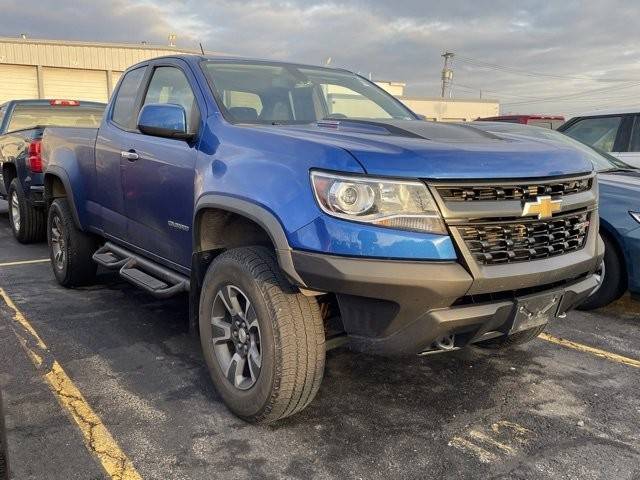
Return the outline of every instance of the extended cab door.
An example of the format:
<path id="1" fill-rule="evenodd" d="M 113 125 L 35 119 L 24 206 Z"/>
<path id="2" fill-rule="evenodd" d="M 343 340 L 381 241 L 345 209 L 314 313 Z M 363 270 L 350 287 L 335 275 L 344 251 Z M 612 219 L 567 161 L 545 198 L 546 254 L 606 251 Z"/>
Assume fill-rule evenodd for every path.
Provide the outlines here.
<path id="1" fill-rule="evenodd" d="M 127 222 L 122 185 L 121 159 L 121 152 L 129 148 L 135 129 L 140 93 L 147 70 L 146 65 L 126 72 L 120 82 L 117 91 L 98 133 L 95 150 L 96 179 L 95 190 L 90 193 L 89 209 L 94 211 L 104 235 L 109 238 L 124 241 L 127 235 Z"/>
<path id="2" fill-rule="evenodd" d="M 150 136 L 136 132 L 129 135 L 127 143 L 122 145 L 121 169 L 123 180 L 124 202 L 127 219 L 127 242 L 162 260 L 166 260 L 186 268 L 191 267 L 192 237 L 191 226 L 194 204 L 194 182 L 196 154 L 196 141 L 190 141 Z M 180 105 L 185 109 L 187 117 L 187 130 L 196 132 L 200 124 L 200 107 L 192 86 L 196 83 L 183 61 L 170 61 L 152 64 L 147 87 L 140 105 L 164 103 Z"/>

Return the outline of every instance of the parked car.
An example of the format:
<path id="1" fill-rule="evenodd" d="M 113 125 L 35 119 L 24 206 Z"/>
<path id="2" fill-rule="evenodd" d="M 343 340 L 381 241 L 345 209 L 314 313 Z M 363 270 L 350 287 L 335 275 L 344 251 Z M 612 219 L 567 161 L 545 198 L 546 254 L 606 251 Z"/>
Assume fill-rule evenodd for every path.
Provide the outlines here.
<path id="1" fill-rule="evenodd" d="M 636 168 L 640 168 L 640 108 L 622 110 L 621 109 L 596 112 L 573 117 L 564 124 L 558 130 L 567 135 L 598 150 L 609 154 Z"/>
<path id="2" fill-rule="evenodd" d="M 14 100 L 0 106 L 0 196 L 8 200 L 10 224 L 14 235 L 20 242 L 26 243 L 45 239 L 46 214 L 43 196 L 43 179 L 41 155 L 41 138 L 45 127 L 51 125 L 61 126 L 98 127 L 106 104 L 91 102 L 82 102 L 71 100 Z"/>
<path id="3" fill-rule="evenodd" d="M 600 285 L 579 308 L 588 310 L 605 306 L 618 299 L 628 290 L 632 296 L 640 296 L 640 170 L 630 166 L 609 154 L 590 148 L 588 152 L 598 173 L 599 183 L 599 193 L 600 233 L 605 244 L 605 255 L 602 267 L 597 273 L 601 280 Z M 565 141 L 577 147 L 582 147 L 580 143 L 560 133 L 534 127 L 506 126 L 499 124 L 476 124 L 482 130 L 500 134 L 508 133 L 554 141 Z"/>
<path id="4" fill-rule="evenodd" d="M 48 233 L 53 272 L 61 285 L 72 287 L 93 281 L 97 265 L 118 270 L 122 277 L 159 298 L 189 291 L 193 326 L 197 329 L 210 375 L 221 397 L 233 412 L 248 421 L 271 422 L 301 411 L 314 399 L 323 375 L 326 346 L 347 338 L 352 348 L 377 354 L 408 355 L 450 351 L 473 344 L 498 349 L 534 339 L 550 321 L 582 302 L 598 285 L 594 273 L 602 261 L 603 246 L 598 234 L 597 187 L 593 167 L 585 151 L 560 143 L 504 138 L 469 127 L 422 121 L 400 102 L 368 80 L 344 70 L 274 62 L 191 56 L 157 58 L 132 67 L 123 74 L 99 129 L 47 128 L 43 139 L 45 198 L 49 206 Z"/>
<path id="5" fill-rule="evenodd" d="M 502 122 L 536 126 L 555 130 L 565 122 L 565 118 L 563 116 L 549 115 L 504 115 L 500 116 L 496 116 L 492 117 L 480 118 L 476 121 Z"/>

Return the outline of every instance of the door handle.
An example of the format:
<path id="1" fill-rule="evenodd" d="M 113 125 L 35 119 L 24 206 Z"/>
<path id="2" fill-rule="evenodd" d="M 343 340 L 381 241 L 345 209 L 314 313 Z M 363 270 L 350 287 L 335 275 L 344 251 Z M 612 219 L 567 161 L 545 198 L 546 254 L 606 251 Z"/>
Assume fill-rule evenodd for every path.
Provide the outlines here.
<path id="1" fill-rule="evenodd" d="M 126 159 L 130 161 L 134 161 L 139 159 L 139 155 L 134 151 L 122 151 L 121 154 L 121 158 Z"/>

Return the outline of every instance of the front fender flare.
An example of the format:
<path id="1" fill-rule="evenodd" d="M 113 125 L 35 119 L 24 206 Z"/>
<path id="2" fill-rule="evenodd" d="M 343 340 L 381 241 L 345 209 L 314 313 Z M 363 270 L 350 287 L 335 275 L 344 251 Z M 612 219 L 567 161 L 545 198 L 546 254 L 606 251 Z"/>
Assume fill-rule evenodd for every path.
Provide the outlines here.
<path id="1" fill-rule="evenodd" d="M 264 207 L 255 203 L 229 195 L 211 194 L 203 194 L 196 203 L 193 226 L 197 225 L 195 221 L 203 209 L 214 208 L 229 211 L 245 217 L 259 225 L 266 231 L 275 247 L 279 266 L 292 281 L 299 286 L 307 287 L 294 268 L 292 257 L 292 250 L 289 244 L 284 230 L 280 222 L 274 214 Z M 197 245 L 197 236 L 201 233 L 194 228 L 193 244 Z"/>

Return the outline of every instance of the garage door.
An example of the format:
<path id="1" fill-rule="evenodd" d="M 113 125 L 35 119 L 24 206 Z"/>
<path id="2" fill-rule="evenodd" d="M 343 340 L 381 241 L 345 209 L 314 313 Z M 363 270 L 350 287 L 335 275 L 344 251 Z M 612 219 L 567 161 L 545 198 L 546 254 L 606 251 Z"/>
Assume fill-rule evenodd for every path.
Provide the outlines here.
<path id="1" fill-rule="evenodd" d="M 45 98 L 53 98 L 83 100 L 89 100 L 106 102 L 108 97 L 106 71 L 98 71 L 74 69 L 50 68 L 43 68 L 43 76 L 44 94 Z"/>
<path id="2" fill-rule="evenodd" d="M 13 99 L 38 98 L 37 73 L 37 67 L 9 65 L 0 65 L 0 104 Z"/>

